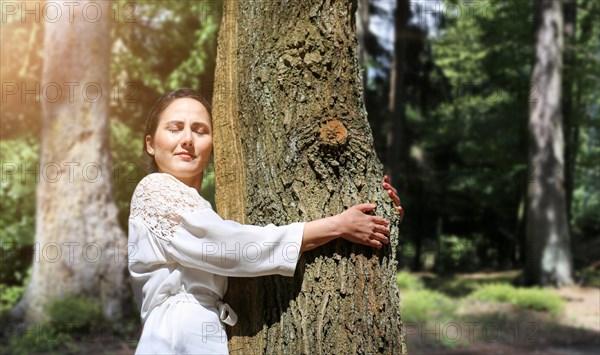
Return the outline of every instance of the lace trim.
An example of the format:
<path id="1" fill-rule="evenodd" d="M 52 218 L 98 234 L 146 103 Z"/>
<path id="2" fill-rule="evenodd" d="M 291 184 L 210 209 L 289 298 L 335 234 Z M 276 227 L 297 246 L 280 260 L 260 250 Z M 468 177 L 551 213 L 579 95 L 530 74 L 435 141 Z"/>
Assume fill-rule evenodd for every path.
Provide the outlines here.
<path id="1" fill-rule="evenodd" d="M 154 235 L 163 239 L 169 239 L 173 234 L 175 229 L 179 224 L 181 220 L 180 214 L 206 208 L 212 209 L 210 203 L 200 196 L 196 190 L 186 185 L 171 175 L 163 173 L 153 173 L 143 178 L 137 186 L 133 194 L 130 210 L 130 218 L 137 218 L 141 220 Z"/>

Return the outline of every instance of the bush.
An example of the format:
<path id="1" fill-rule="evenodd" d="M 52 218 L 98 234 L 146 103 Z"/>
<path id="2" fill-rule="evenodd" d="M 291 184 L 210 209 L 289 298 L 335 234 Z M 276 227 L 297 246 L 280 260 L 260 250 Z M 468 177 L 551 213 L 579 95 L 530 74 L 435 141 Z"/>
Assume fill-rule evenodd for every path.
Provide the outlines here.
<path id="1" fill-rule="evenodd" d="M 45 323 L 43 324 L 38 324 L 28 327 L 24 334 L 12 336 L 10 339 L 8 347 L 8 353 L 13 354 L 21 354 L 46 353 L 57 349 L 62 346 L 73 347 L 69 344 L 70 339 L 69 335 L 62 333 L 49 324 Z"/>
<path id="2" fill-rule="evenodd" d="M 38 143 L 33 137 L 0 141 L 0 160 L 3 166 L 2 182 L 0 181 L 0 244 L 0 261 L 3 265 L 0 269 L 0 279 L 7 287 L 25 284 L 25 279 L 28 268 L 32 265 L 35 228 L 35 201 L 36 175 L 23 173 L 35 168 L 38 161 Z"/>
<path id="3" fill-rule="evenodd" d="M 79 331 L 85 331 L 90 329 L 94 326 L 102 323 L 103 319 L 99 303 L 95 301 L 75 296 L 69 296 L 61 300 L 55 300 L 47 305 L 47 311 L 52 322 L 58 331 L 69 332 L 74 330 Z"/>
<path id="4" fill-rule="evenodd" d="M 10 354 L 19 354 L 42 353 L 55 351 L 59 349 L 79 352 L 79 348 L 73 341 L 77 340 L 80 335 L 84 335 L 91 332 L 92 327 L 103 323 L 103 319 L 98 302 L 75 296 L 69 296 L 64 299 L 53 301 L 46 306 L 50 321 L 43 323 L 39 323 L 29 326 L 22 334 L 11 336 L 8 347 Z"/>
<path id="5" fill-rule="evenodd" d="M 426 322 L 434 319 L 438 321 L 443 320 L 447 320 L 453 316 L 455 307 L 452 299 L 438 292 L 426 290 L 417 290 L 403 293 L 401 299 L 401 307 L 402 317 L 404 322 Z"/>
<path id="6" fill-rule="evenodd" d="M 400 271 L 397 275 L 396 281 L 399 289 L 402 291 L 415 290 L 422 290 L 424 287 L 424 285 L 420 278 L 409 273 L 404 271 Z"/>
<path id="7" fill-rule="evenodd" d="M 0 284 L 0 315 L 8 311 L 13 308 L 13 307 L 21 297 L 24 291 L 24 286 L 9 286 L 4 284 Z"/>

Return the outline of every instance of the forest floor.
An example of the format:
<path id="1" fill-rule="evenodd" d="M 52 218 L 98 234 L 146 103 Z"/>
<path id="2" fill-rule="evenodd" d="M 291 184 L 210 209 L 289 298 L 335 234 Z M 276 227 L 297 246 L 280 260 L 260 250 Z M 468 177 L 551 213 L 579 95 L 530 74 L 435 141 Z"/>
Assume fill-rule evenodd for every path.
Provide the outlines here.
<path id="1" fill-rule="evenodd" d="M 457 308 L 454 317 L 437 323 L 428 321 L 427 324 L 406 324 L 407 343 L 409 354 L 471 355 L 478 354 L 600 354 L 600 288 L 573 286 L 560 289 L 550 289 L 564 300 L 564 307 L 560 313 L 553 316 L 548 313 L 518 308 L 510 304 L 494 303 L 482 303 L 464 298 L 457 301 Z M 477 277 L 470 275 L 466 277 Z"/>
<path id="2" fill-rule="evenodd" d="M 564 300 L 564 306 L 558 314 L 552 315 L 547 312 L 519 308 L 511 304 L 482 302 L 474 301 L 466 296 L 468 292 L 467 287 L 473 281 L 480 282 L 483 278 L 497 280 L 508 280 L 515 277 L 511 274 L 491 273 L 457 275 L 432 288 L 452 294 L 453 308 L 450 317 L 440 317 L 441 321 L 411 322 L 404 321 L 407 345 L 410 354 L 470 355 L 481 354 L 600 354 L 600 288 L 575 286 L 550 290 Z M 134 354 L 136 345 L 141 333 L 141 326 L 138 321 L 133 320 L 126 324 L 119 325 L 120 331 L 106 330 L 84 338 L 72 337 L 60 347 L 49 352 L 54 353 L 118 354 L 125 355 Z M 437 304 L 428 304 L 427 307 L 436 308 Z M 401 298 L 408 293 L 401 290 Z M 426 282 L 428 288 L 432 285 Z"/>

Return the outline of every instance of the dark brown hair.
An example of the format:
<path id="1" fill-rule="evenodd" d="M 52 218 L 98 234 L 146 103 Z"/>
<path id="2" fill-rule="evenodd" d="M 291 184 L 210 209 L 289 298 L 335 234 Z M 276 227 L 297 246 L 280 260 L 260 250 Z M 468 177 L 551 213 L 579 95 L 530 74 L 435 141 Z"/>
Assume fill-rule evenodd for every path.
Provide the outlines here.
<path id="1" fill-rule="evenodd" d="M 206 98 L 192 89 L 188 88 L 181 88 L 169 93 L 165 94 L 158 98 L 150 110 L 147 119 L 145 132 L 143 138 L 141 161 L 143 168 L 149 173 L 153 173 L 158 171 L 158 167 L 153 156 L 148 153 L 146 147 L 146 136 L 149 135 L 152 137 L 155 135 L 161 115 L 174 100 L 182 98 L 190 98 L 200 102 L 207 110 L 212 121 L 211 105 Z"/>

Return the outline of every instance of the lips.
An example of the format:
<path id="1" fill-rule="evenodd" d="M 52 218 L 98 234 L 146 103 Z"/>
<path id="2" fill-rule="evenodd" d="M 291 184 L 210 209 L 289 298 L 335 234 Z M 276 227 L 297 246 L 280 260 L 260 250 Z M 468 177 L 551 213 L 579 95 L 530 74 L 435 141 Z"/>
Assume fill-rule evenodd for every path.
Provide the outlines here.
<path id="1" fill-rule="evenodd" d="M 188 152 L 179 152 L 174 155 L 188 157 L 193 158 L 197 157 L 196 156 Z"/>

